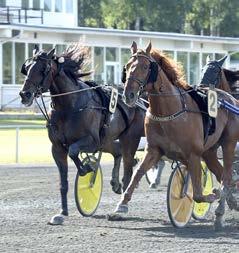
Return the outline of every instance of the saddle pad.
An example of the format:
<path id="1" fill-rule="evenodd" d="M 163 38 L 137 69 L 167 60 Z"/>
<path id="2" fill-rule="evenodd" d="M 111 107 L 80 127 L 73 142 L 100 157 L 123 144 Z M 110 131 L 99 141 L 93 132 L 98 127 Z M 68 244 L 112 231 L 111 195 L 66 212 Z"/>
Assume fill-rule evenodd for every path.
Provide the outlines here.
<path id="1" fill-rule="evenodd" d="M 120 111 L 121 112 L 127 127 L 128 128 L 130 124 L 130 123 L 133 119 L 134 115 L 134 109 L 129 107 L 122 101 L 122 97 L 120 95 L 117 103 L 117 107 Z M 109 107 L 111 93 L 111 89 L 104 86 L 101 87 L 103 88 L 100 88 L 96 89 L 97 94 L 100 96 L 102 102 L 102 106 L 106 108 L 105 113 L 108 114 L 110 113 L 108 109 Z M 90 86 L 93 87 L 98 85 L 93 81 L 86 81 L 85 83 Z M 105 117 L 108 118 L 108 117 L 109 116 Z M 107 119 L 106 120 L 107 122 Z"/>
<path id="2" fill-rule="evenodd" d="M 212 135 L 215 131 L 216 127 L 216 123 L 215 118 L 210 117 L 208 113 L 207 97 L 205 93 L 204 92 L 199 90 L 195 90 L 191 89 L 191 90 L 189 93 L 190 95 L 197 104 L 201 113 L 202 118 L 203 122 L 204 136 L 205 143 L 209 135 Z"/>

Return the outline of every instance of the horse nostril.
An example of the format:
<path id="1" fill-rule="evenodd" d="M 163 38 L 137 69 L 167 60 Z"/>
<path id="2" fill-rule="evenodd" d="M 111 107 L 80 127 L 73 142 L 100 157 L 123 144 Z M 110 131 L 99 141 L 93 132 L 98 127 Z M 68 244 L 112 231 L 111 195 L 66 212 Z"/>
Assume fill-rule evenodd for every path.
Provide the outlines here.
<path id="1" fill-rule="evenodd" d="M 31 94 L 32 96 L 31 92 L 28 92 L 20 91 L 19 94 L 21 98 L 29 98 L 27 99 L 31 98 Z"/>
<path id="2" fill-rule="evenodd" d="M 31 92 L 25 92 L 25 96 L 28 98 L 32 97 L 31 96 Z"/>
<path id="3" fill-rule="evenodd" d="M 132 91 L 130 94 L 130 99 L 133 99 L 135 95 L 134 94 Z"/>

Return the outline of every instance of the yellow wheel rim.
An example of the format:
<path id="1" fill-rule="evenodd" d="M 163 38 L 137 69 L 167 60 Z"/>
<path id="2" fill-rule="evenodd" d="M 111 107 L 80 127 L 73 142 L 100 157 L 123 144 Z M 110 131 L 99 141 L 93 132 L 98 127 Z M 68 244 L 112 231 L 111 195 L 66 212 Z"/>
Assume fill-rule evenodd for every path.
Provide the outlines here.
<path id="1" fill-rule="evenodd" d="M 95 181 L 93 185 L 91 185 L 92 177 L 94 176 L 94 172 L 87 173 L 85 176 L 81 176 L 77 175 L 75 183 L 75 198 L 78 210 L 84 216 L 89 216 L 93 215 L 97 208 L 100 201 L 102 190 L 102 172 L 100 166 L 97 170 Z"/>
<path id="2" fill-rule="evenodd" d="M 168 196 L 168 211 L 170 219 L 173 225 L 177 227 L 181 227 L 185 226 L 188 222 L 190 220 L 193 208 L 194 203 L 193 198 L 193 190 L 191 181 L 190 177 L 189 180 L 186 194 L 182 196 L 182 193 L 184 185 L 184 180 L 178 168 L 172 175 L 172 177 L 169 185 Z M 182 167 L 181 170 L 184 177 L 185 179 L 186 173 L 186 169 Z"/>
<path id="3" fill-rule="evenodd" d="M 213 183 L 211 172 L 207 169 L 205 162 L 202 162 L 202 169 L 203 167 L 202 176 L 202 183 L 203 195 L 207 195 L 211 193 L 212 193 Z M 204 219 L 210 208 L 211 204 L 206 202 L 198 203 L 195 202 L 193 212 L 192 214 L 194 219 Z"/>

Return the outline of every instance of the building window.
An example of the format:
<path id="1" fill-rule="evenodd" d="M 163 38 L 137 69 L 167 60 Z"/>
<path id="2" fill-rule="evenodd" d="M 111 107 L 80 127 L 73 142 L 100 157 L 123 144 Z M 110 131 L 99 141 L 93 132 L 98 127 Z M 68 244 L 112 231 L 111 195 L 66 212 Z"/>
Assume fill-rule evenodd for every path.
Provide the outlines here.
<path id="1" fill-rule="evenodd" d="M 215 56 L 215 60 L 218 60 L 224 57 L 226 55 L 221 53 L 216 53 Z"/>
<path id="2" fill-rule="evenodd" d="M 52 7 L 52 1 L 50 0 L 44 0 L 44 11 L 51 11 Z"/>
<path id="3" fill-rule="evenodd" d="M 48 52 L 49 51 L 52 49 L 53 49 L 53 45 L 51 44 L 42 44 L 42 48 L 43 50 Z"/>
<path id="4" fill-rule="evenodd" d="M 121 67 L 123 67 L 129 60 L 131 56 L 131 52 L 130 49 L 121 49 Z"/>
<path id="5" fill-rule="evenodd" d="M 66 13 L 73 13 L 73 1 L 72 0 L 69 0 L 65 1 L 65 8 L 66 6 L 65 10 L 66 8 Z"/>
<path id="6" fill-rule="evenodd" d="M 97 82 L 102 83 L 104 80 L 104 48 L 100 47 L 95 47 L 94 50 L 94 80 Z"/>
<path id="7" fill-rule="evenodd" d="M 2 65 L 3 71 L 3 83 L 6 84 L 11 84 L 13 82 L 12 79 L 12 42 L 8 42 L 3 44 L 3 50 L 2 59 L 3 67 Z"/>
<path id="8" fill-rule="evenodd" d="M 22 65 L 25 60 L 25 43 L 15 43 L 15 68 L 16 84 L 22 84 L 24 80 L 24 75 L 20 72 Z"/>
<path id="9" fill-rule="evenodd" d="M 0 0 L 0 7 L 5 7 L 6 5 L 6 0 Z"/>
<path id="10" fill-rule="evenodd" d="M 33 55 L 33 51 L 35 47 L 36 44 L 39 48 L 39 44 L 33 43 L 29 43 L 28 46 L 28 58 L 32 57 Z"/>
<path id="11" fill-rule="evenodd" d="M 117 61 L 119 60 L 118 49 L 114 48 L 106 48 L 106 61 Z"/>
<path id="12" fill-rule="evenodd" d="M 203 53 L 202 56 L 202 66 L 203 68 L 206 64 L 207 56 L 209 56 L 211 61 L 212 59 L 213 61 L 213 54 L 211 53 Z"/>
<path id="13" fill-rule="evenodd" d="M 63 9 L 62 0 L 55 0 L 55 12 L 62 12 Z"/>
<path id="14" fill-rule="evenodd" d="M 22 8 L 25 9 L 29 9 L 29 0 L 22 0 L 21 3 Z"/>
<path id="15" fill-rule="evenodd" d="M 56 50 L 56 54 L 59 55 L 60 55 L 65 51 L 66 47 L 66 45 L 59 44 L 55 46 Z"/>
<path id="16" fill-rule="evenodd" d="M 182 64 L 185 74 L 185 78 L 187 82 L 188 81 L 187 76 L 188 71 L 187 67 L 188 65 L 187 52 L 177 52 L 177 61 Z"/>
<path id="17" fill-rule="evenodd" d="M 199 53 L 193 52 L 194 53 L 190 53 L 190 79 L 189 83 L 192 85 L 196 85 L 199 81 L 200 72 L 199 67 L 200 66 L 199 61 Z"/>
<path id="18" fill-rule="evenodd" d="M 174 59 L 174 51 L 167 50 L 163 50 L 164 53 L 172 59 Z"/>
<path id="19" fill-rule="evenodd" d="M 41 1 L 42 0 L 33 0 L 33 4 L 32 8 L 35 10 L 38 10 L 42 7 L 40 5 Z"/>

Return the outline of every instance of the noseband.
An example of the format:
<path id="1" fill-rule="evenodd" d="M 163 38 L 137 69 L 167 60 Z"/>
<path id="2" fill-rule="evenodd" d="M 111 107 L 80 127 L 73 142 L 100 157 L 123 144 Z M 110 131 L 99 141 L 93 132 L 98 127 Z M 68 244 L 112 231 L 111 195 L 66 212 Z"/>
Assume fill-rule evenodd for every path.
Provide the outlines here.
<path id="1" fill-rule="evenodd" d="M 126 78 L 126 68 L 124 65 L 122 77 L 122 82 L 124 83 L 129 80 L 135 81 L 139 86 L 139 90 L 142 91 L 148 83 L 154 83 L 157 79 L 159 66 L 157 62 L 148 56 L 142 54 L 138 54 L 136 53 L 132 55 L 131 58 L 136 57 L 143 57 L 150 61 L 150 66 L 149 71 L 148 73 L 145 80 L 143 80 L 136 78 L 132 76 L 128 76 L 130 77 Z"/>

